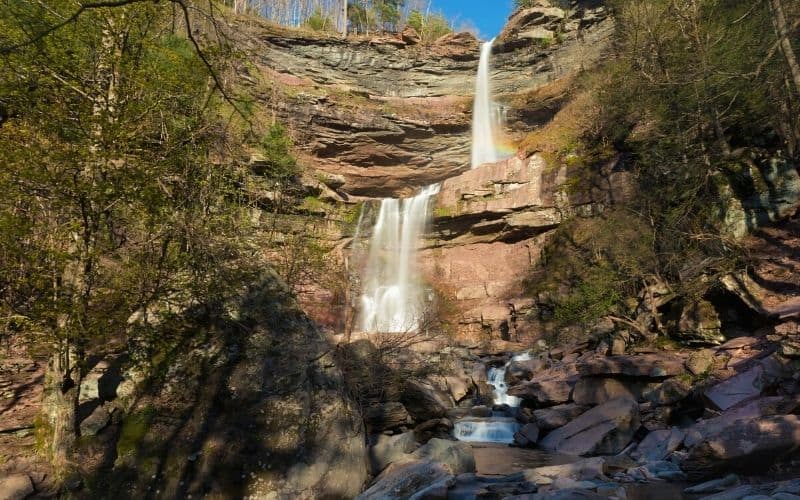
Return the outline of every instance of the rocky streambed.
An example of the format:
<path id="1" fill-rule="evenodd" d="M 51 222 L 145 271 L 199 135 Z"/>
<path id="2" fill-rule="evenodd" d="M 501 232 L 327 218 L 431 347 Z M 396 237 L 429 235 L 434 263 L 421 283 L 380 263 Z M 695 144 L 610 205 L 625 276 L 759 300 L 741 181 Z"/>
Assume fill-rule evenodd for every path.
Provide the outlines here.
<path id="1" fill-rule="evenodd" d="M 448 372 L 406 382 L 396 401 L 375 404 L 366 409 L 373 482 L 359 498 L 748 498 L 789 498 L 800 493 L 800 481 L 791 481 L 800 446 L 800 427 L 797 360 L 783 347 L 781 338 L 772 335 L 761 337 L 739 337 L 713 348 L 694 350 L 666 347 L 652 348 L 598 340 L 552 349 L 542 343 L 524 356 L 511 357 L 514 344 L 437 348 L 416 356 L 447 362 Z M 498 391 L 497 369 L 501 368 L 505 385 Z M 781 331 L 799 326 L 794 321 L 779 325 Z M 377 418 L 392 413 L 395 420 Z"/>

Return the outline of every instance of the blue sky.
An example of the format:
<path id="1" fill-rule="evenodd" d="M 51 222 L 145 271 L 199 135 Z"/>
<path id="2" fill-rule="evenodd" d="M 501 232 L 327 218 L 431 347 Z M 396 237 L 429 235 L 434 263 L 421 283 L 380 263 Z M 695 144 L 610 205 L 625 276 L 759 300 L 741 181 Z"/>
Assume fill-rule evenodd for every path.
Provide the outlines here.
<path id="1" fill-rule="evenodd" d="M 463 22 L 473 25 L 479 30 L 481 36 L 488 39 L 498 35 L 510 14 L 512 10 L 513 0 L 432 0 L 432 11 L 442 11 L 449 19 L 454 20 L 457 28 Z"/>

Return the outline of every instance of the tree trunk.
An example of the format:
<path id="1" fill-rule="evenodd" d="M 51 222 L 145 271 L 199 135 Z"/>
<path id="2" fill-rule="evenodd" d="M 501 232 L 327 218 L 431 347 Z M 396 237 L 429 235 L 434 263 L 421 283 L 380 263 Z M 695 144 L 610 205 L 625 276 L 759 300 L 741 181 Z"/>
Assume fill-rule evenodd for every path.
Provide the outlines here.
<path id="1" fill-rule="evenodd" d="M 348 0 L 341 0 L 342 4 L 341 15 L 341 32 L 343 37 L 346 38 L 348 33 Z"/>
<path id="2" fill-rule="evenodd" d="M 780 44 L 781 50 L 785 57 L 798 95 L 800 95 L 800 67 L 793 49 L 789 35 L 789 30 L 787 21 L 781 0 L 769 0 L 773 16 L 773 21 Z"/>
<path id="3" fill-rule="evenodd" d="M 44 411 L 52 430 L 51 450 L 53 462 L 57 469 L 63 471 L 71 462 L 77 439 L 78 431 L 77 414 L 81 376 L 77 350 L 68 342 L 62 342 L 52 357 L 48 365 L 45 381 L 45 394 Z"/>

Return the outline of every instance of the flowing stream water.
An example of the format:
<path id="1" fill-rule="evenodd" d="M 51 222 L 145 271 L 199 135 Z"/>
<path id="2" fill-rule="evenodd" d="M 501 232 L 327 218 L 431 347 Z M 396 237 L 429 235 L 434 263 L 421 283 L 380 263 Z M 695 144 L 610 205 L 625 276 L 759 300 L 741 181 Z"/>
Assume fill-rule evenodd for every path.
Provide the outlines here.
<path id="1" fill-rule="evenodd" d="M 454 423 L 454 435 L 457 439 L 462 441 L 492 443 L 512 443 L 514 439 L 514 434 L 521 428 L 521 424 L 506 411 L 494 411 L 491 417 L 485 418 L 468 418 L 459 420 Z M 508 367 L 512 362 L 530 360 L 531 356 L 527 352 L 513 356 L 504 366 L 489 368 L 487 375 L 489 385 L 493 386 L 493 397 L 495 405 L 505 405 L 511 409 L 520 407 L 521 399 L 507 394 L 507 384 L 505 378 Z"/>
<path id="2" fill-rule="evenodd" d="M 492 163 L 498 161 L 497 147 L 495 143 L 496 123 L 490 77 L 490 61 L 494 39 L 482 44 L 478 73 L 476 81 L 473 113 L 471 163 L 472 168 L 487 163 Z"/>
<path id="3" fill-rule="evenodd" d="M 416 196 L 406 199 L 383 199 L 370 239 L 358 323 L 360 330 L 366 332 L 397 333 L 417 331 L 425 311 L 426 298 L 418 267 L 416 251 L 427 222 L 431 198 L 438 193 L 439 185 L 435 184 L 425 188 Z"/>

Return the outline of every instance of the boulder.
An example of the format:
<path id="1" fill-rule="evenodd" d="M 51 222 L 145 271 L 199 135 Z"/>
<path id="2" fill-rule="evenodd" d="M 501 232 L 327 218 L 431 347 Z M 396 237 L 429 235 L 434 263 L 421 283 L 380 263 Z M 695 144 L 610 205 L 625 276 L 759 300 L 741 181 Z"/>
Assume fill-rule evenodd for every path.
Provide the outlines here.
<path id="1" fill-rule="evenodd" d="M 690 383 L 686 380 L 675 378 L 666 381 L 658 385 L 653 390 L 646 392 L 645 399 L 652 403 L 655 407 L 673 405 L 685 399 L 691 393 L 692 387 Z"/>
<path id="2" fill-rule="evenodd" d="M 583 481 L 603 478 L 608 471 L 605 459 L 598 457 L 578 460 L 568 464 L 539 467 L 534 469 L 528 469 L 523 472 L 523 477 L 527 480 L 540 486 L 545 486 L 552 485 L 555 480 L 560 479 L 570 479 L 576 481 Z"/>
<path id="3" fill-rule="evenodd" d="M 539 430 L 538 425 L 531 423 L 525 425 L 518 431 L 514 434 L 514 442 L 521 446 L 525 447 L 534 445 L 539 440 Z"/>
<path id="4" fill-rule="evenodd" d="M 571 397 L 576 404 L 591 406 L 602 404 L 613 399 L 624 397 L 642 402 L 646 400 L 649 394 L 658 388 L 660 384 L 645 380 L 632 378 L 592 377 L 583 377 L 576 383 Z"/>
<path id="5" fill-rule="evenodd" d="M 406 26 L 400 34 L 402 40 L 408 45 L 415 45 L 419 44 L 422 40 L 420 34 L 414 28 L 410 26 Z"/>
<path id="6" fill-rule="evenodd" d="M 800 448 L 800 417 L 796 415 L 783 415 L 747 420 L 738 420 L 715 436 L 702 440 L 691 448 L 681 467 L 691 479 L 700 479 L 717 475 L 730 470 L 741 470 L 749 472 L 766 469 L 776 461 Z"/>
<path id="7" fill-rule="evenodd" d="M 766 390 L 774 385 L 783 377 L 791 377 L 793 370 L 784 366 L 784 363 L 775 356 L 771 356 L 758 362 L 748 369 L 722 382 L 711 387 L 704 392 L 706 399 L 718 409 L 724 411 L 744 401 L 758 397 Z"/>
<path id="8" fill-rule="evenodd" d="M 714 351 L 710 349 L 705 349 L 696 351 L 691 354 L 685 363 L 686 369 L 694 375 L 700 375 L 708 372 L 714 367 L 715 359 Z"/>
<path id="9" fill-rule="evenodd" d="M 544 380 L 542 381 L 533 381 L 514 386 L 508 389 L 508 394 L 523 399 L 531 401 L 542 406 L 550 406 L 565 403 L 569 401 L 572 388 L 567 380 Z"/>
<path id="10" fill-rule="evenodd" d="M 412 432 L 408 432 L 392 436 L 379 435 L 373 436 L 373 442 L 369 449 L 369 457 L 373 475 L 377 475 L 379 473 L 392 463 L 405 459 L 411 459 L 410 454 L 416 450 L 419 446 Z"/>
<path id="11" fill-rule="evenodd" d="M 725 337 L 721 332 L 721 321 L 717 312 L 713 305 L 705 299 L 684 304 L 680 312 L 680 316 L 673 334 L 679 341 L 692 345 L 718 345 L 725 341 Z"/>
<path id="12" fill-rule="evenodd" d="M 414 419 L 418 421 L 423 421 L 445 417 L 448 408 L 453 406 L 449 395 L 438 389 L 432 384 L 428 382 L 417 380 L 408 380 L 404 385 L 402 395 L 402 402 Z"/>
<path id="13" fill-rule="evenodd" d="M 506 368 L 505 381 L 510 385 L 529 380 L 533 377 L 535 373 L 543 369 L 546 365 L 544 361 L 540 359 L 528 359 L 530 360 L 511 361 Z"/>
<path id="14" fill-rule="evenodd" d="M 683 359 L 667 353 L 649 353 L 640 355 L 605 356 L 593 356 L 582 360 L 577 363 L 577 369 L 582 376 L 622 376 L 652 378 L 661 378 L 675 376 L 685 373 Z"/>
<path id="15" fill-rule="evenodd" d="M 427 460 L 441 463 L 447 466 L 452 473 L 457 475 L 463 473 L 475 472 L 476 468 L 474 455 L 471 447 L 468 443 L 434 438 L 413 453 L 414 457 L 419 460 Z"/>
<path id="16" fill-rule="evenodd" d="M 722 478 L 712 480 L 689 487 L 684 490 L 684 493 L 693 494 L 715 493 L 724 491 L 740 485 L 740 478 L 735 474 L 730 474 Z"/>
<path id="17" fill-rule="evenodd" d="M 800 401 L 797 397 L 793 398 L 787 398 L 777 396 L 760 398 L 730 409 L 715 417 L 697 422 L 687 430 L 685 445 L 691 447 L 706 439 L 713 437 L 730 427 L 737 421 L 755 419 L 767 416 L 794 413 L 800 406 Z"/>
<path id="18" fill-rule="evenodd" d="M 474 417 L 480 417 L 487 418 L 492 416 L 492 409 L 484 405 L 483 405 L 473 407 L 469 410 L 469 414 Z"/>
<path id="19" fill-rule="evenodd" d="M 95 436 L 109 424 L 111 420 L 111 413 L 109 412 L 108 405 L 101 405 L 96 407 L 92 413 L 80 423 L 80 432 L 81 436 Z"/>
<path id="20" fill-rule="evenodd" d="M 25 474 L 12 474 L 0 478 L 0 500 L 23 500 L 34 493 L 34 486 L 29 476 Z"/>
<path id="21" fill-rule="evenodd" d="M 403 404 L 398 402 L 390 402 L 376 405 L 365 408 L 364 413 L 364 419 L 369 432 L 375 433 L 409 424 L 411 421 L 411 417 Z"/>
<path id="22" fill-rule="evenodd" d="M 472 388 L 471 385 L 471 381 L 465 377 L 451 376 L 445 377 L 447 386 L 453 399 L 457 402 L 461 401 L 468 395 Z"/>
<path id="23" fill-rule="evenodd" d="M 443 481 L 453 480 L 453 476 L 444 465 L 429 461 L 414 460 L 409 462 L 390 464 L 376 479 L 368 489 L 356 497 L 357 500 L 405 500 L 413 497 L 418 493 Z"/>
<path id="24" fill-rule="evenodd" d="M 575 455 L 592 455 L 615 454 L 621 452 L 631 441 L 640 424 L 640 418 L 638 405 L 635 401 L 625 398 L 621 398 L 610 401 L 587 411 L 565 426 L 555 430 L 546 436 L 539 444 L 542 448 L 560 453 Z"/>
<path id="25" fill-rule="evenodd" d="M 582 414 L 589 409 L 589 407 L 571 403 L 536 410 L 533 412 L 538 428 L 543 431 L 549 431 L 564 426 Z"/>
<path id="26" fill-rule="evenodd" d="M 656 462 L 664 460 L 673 452 L 679 448 L 683 442 L 686 435 L 685 431 L 675 428 L 665 430 L 658 430 L 650 432 L 630 456 L 643 462 Z"/>
<path id="27" fill-rule="evenodd" d="M 414 430 L 414 436 L 418 442 L 425 443 L 436 437 L 442 437 L 449 438 L 454 427 L 453 423 L 447 418 L 443 418 L 439 419 L 434 419 L 424 422 L 416 427 Z"/>

